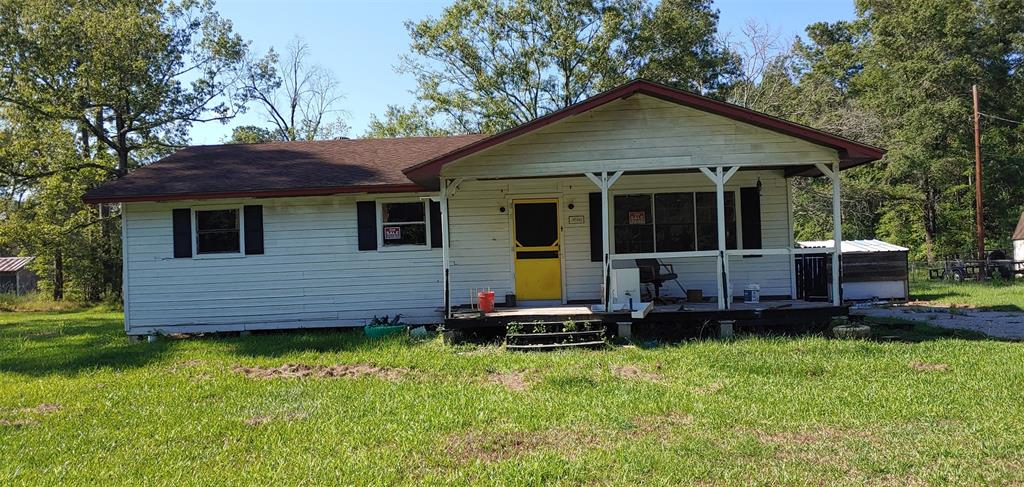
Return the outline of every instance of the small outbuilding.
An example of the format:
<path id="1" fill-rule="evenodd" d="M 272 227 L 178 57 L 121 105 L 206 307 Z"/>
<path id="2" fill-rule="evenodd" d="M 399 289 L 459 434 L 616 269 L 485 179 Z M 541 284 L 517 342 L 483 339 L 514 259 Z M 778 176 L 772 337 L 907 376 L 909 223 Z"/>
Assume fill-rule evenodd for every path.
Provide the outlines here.
<path id="1" fill-rule="evenodd" d="M 909 283 L 908 248 L 875 239 L 842 241 L 841 251 L 842 255 L 842 296 L 844 300 L 855 301 L 880 299 L 885 300 L 906 300 L 909 296 Z M 833 246 L 833 240 L 797 242 L 801 248 L 828 248 Z"/>
<path id="2" fill-rule="evenodd" d="M 28 265 L 35 257 L 0 257 L 0 294 L 5 294 L 12 293 L 21 295 L 35 290 L 38 278 L 34 271 L 29 269 Z"/>

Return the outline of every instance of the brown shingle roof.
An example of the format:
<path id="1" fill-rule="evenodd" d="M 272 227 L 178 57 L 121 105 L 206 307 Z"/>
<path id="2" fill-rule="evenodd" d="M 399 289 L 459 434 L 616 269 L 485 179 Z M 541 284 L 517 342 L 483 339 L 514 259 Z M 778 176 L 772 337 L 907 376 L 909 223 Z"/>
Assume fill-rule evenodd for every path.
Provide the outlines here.
<path id="1" fill-rule="evenodd" d="M 102 185 L 86 193 L 84 200 L 88 203 L 216 198 L 239 196 L 273 196 L 329 194 L 359 191 L 415 191 L 421 189 L 402 173 L 403 169 L 444 154 L 485 137 L 479 134 L 442 137 L 416 137 L 385 139 L 357 139 L 194 146 L 183 149 L 161 160 L 133 171 L 128 176 Z"/>

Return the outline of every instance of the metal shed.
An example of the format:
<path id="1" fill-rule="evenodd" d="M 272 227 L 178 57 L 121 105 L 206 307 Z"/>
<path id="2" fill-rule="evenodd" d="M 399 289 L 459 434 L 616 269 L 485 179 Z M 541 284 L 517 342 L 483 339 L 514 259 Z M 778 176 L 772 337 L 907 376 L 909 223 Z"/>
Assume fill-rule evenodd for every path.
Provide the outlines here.
<path id="1" fill-rule="evenodd" d="M 0 257 L 0 293 L 14 293 L 20 295 L 36 290 L 37 275 L 31 270 L 27 266 L 35 257 Z"/>
<path id="2" fill-rule="evenodd" d="M 875 239 L 842 241 L 842 299 L 852 301 L 882 299 L 889 300 L 906 300 L 909 296 L 909 285 L 908 248 Z M 796 242 L 802 248 L 827 248 L 833 245 L 833 240 Z"/>

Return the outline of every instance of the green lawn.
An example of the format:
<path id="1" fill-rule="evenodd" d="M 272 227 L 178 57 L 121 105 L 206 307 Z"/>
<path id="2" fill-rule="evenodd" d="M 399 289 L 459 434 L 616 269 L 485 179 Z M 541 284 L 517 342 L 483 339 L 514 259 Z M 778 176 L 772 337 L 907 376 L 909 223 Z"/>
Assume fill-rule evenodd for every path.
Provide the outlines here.
<path id="1" fill-rule="evenodd" d="M 676 345 L 542 354 L 507 353 L 497 347 L 447 346 L 438 340 L 412 341 L 402 338 L 369 341 L 354 333 L 286 333 L 239 338 L 209 338 L 128 344 L 118 314 L 93 311 L 74 314 L 0 314 L 0 484 L 429 484 L 452 483 L 517 484 L 908 484 L 1019 484 L 1024 482 L 1024 344 L 954 338 L 933 329 L 904 330 L 918 343 L 840 341 L 814 337 L 691 342 Z M 287 369 L 305 378 L 260 378 L 283 364 L 310 365 Z"/>
<path id="2" fill-rule="evenodd" d="M 958 283 L 951 281 L 937 281 L 922 279 L 911 282 L 911 299 L 919 301 L 926 301 L 945 306 L 952 305 L 986 309 L 1010 311 L 1024 311 L 1024 283 L 1004 282 L 966 282 Z"/>

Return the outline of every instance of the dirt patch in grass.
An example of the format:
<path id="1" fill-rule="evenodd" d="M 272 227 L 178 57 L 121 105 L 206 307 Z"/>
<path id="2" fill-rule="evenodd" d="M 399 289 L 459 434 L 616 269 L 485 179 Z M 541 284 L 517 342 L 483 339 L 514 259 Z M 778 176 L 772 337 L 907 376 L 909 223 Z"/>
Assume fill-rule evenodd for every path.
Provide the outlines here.
<path id="1" fill-rule="evenodd" d="M 490 372 L 487 377 L 486 382 L 492 384 L 500 385 L 514 391 L 521 392 L 527 390 L 531 383 L 526 377 L 525 373 L 521 372 Z"/>
<path id="2" fill-rule="evenodd" d="M 571 458 L 576 456 L 584 450 L 605 445 L 607 441 L 606 437 L 584 431 L 557 428 L 541 431 L 519 431 L 499 432 L 471 431 L 449 436 L 445 444 L 445 449 L 450 457 L 467 461 L 477 460 L 487 462 L 496 462 L 518 458 L 539 450 L 556 450 Z"/>
<path id="3" fill-rule="evenodd" d="M 33 407 L 23 408 L 10 410 L 10 414 L 14 417 L 0 417 L 0 426 L 26 426 L 39 424 L 39 417 L 58 412 L 61 408 L 60 404 L 43 403 Z"/>
<path id="4" fill-rule="evenodd" d="M 910 362 L 909 367 L 916 371 L 923 372 L 946 371 L 950 369 L 950 365 L 942 363 L 927 363 L 914 361 L 916 362 Z"/>
<path id="5" fill-rule="evenodd" d="M 694 423 L 694 417 L 688 414 L 677 412 L 670 412 L 665 414 L 639 417 L 632 420 L 634 428 L 631 432 L 631 436 L 635 437 L 650 436 L 656 436 L 663 439 L 667 439 L 671 438 L 671 430 L 678 427 L 690 425 Z"/>
<path id="6" fill-rule="evenodd" d="M 807 428 L 794 431 L 768 432 L 756 429 L 751 432 L 760 442 L 775 447 L 774 458 L 784 461 L 798 461 L 809 464 L 820 465 L 832 465 L 847 469 L 853 474 L 855 470 L 849 461 L 857 455 L 851 442 L 866 442 L 872 445 L 877 445 L 877 438 L 869 432 L 824 426 L 816 428 Z"/>
<path id="7" fill-rule="evenodd" d="M 381 367 L 366 364 L 344 365 L 317 365 L 295 364 L 285 364 L 278 367 L 247 367 L 236 365 L 233 370 L 250 378 L 266 379 L 283 378 L 355 378 L 368 376 L 391 380 L 398 380 L 409 373 L 409 369 Z"/>
<path id="8" fill-rule="evenodd" d="M 611 370 L 612 374 L 621 379 L 628 380 L 645 380 L 655 382 L 661 381 L 663 377 L 661 374 L 653 372 L 647 372 L 636 366 L 632 365 L 612 365 Z M 661 369 L 660 363 L 656 368 Z"/>

